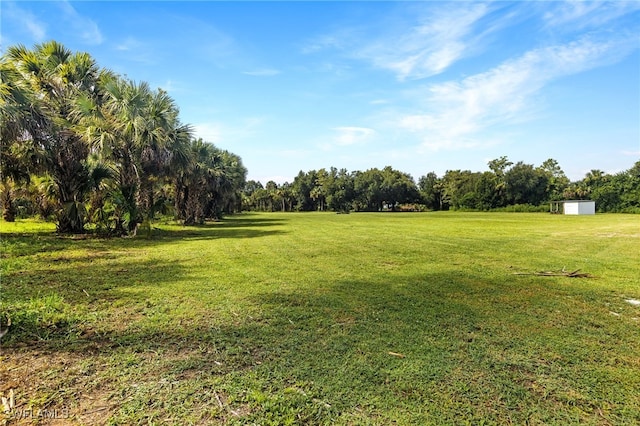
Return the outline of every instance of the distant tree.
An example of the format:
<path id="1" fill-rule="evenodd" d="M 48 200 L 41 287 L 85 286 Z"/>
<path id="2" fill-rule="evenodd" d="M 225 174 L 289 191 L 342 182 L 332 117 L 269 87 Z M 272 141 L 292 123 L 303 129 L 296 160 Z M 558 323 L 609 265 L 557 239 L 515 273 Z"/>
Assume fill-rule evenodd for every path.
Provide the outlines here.
<path id="1" fill-rule="evenodd" d="M 217 219 L 221 219 L 223 214 L 231 214 L 241 210 L 242 190 L 245 186 L 247 171 L 242 162 L 241 158 L 237 155 L 226 150 L 215 148 L 216 152 L 217 176 L 217 184 L 213 189 L 213 197 L 208 212 L 209 217 Z"/>
<path id="2" fill-rule="evenodd" d="M 175 177 L 174 186 L 176 216 L 188 225 L 203 223 L 207 218 L 220 219 L 225 212 L 232 212 L 241 208 L 242 192 L 246 185 L 246 170 L 237 156 L 224 150 L 220 150 L 212 144 L 205 142 L 201 138 L 190 142 L 190 160 L 187 167 L 182 169 Z"/>
<path id="3" fill-rule="evenodd" d="M 443 210 L 443 203 L 442 184 L 441 179 L 438 178 L 437 174 L 433 172 L 430 172 L 426 175 L 421 177 L 418 182 L 418 187 L 422 202 L 428 209 L 435 210 Z"/>
<path id="4" fill-rule="evenodd" d="M 317 171 L 315 181 L 315 185 L 310 194 L 312 198 L 316 204 L 316 209 L 320 211 L 324 211 L 327 207 L 327 198 L 329 194 L 329 190 L 332 183 L 333 178 L 327 170 L 322 168 Z"/>
<path id="5" fill-rule="evenodd" d="M 632 212 L 640 213 L 640 161 L 637 161 L 630 169 L 623 173 L 622 181 L 618 190 L 620 193 L 620 202 L 619 211 Z"/>
<path id="6" fill-rule="evenodd" d="M 275 211 L 276 206 L 278 202 L 278 186 L 276 182 L 271 180 L 265 184 L 265 189 L 268 195 L 269 211 Z"/>
<path id="7" fill-rule="evenodd" d="M 354 178 L 354 188 L 356 195 L 356 204 L 357 210 L 376 211 L 382 211 L 384 206 L 384 199 L 382 191 L 382 185 L 384 178 L 382 173 L 378 168 L 373 168 L 356 174 Z"/>
<path id="8" fill-rule="evenodd" d="M 547 201 L 548 176 L 542 171 L 529 164 L 518 162 L 509 170 L 505 173 L 506 193 L 507 200 L 509 204 L 524 204 L 539 205 L 543 202 Z"/>
<path id="9" fill-rule="evenodd" d="M 513 164 L 505 155 L 496 159 L 489 161 L 488 166 L 495 176 L 495 185 L 493 199 L 491 207 L 502 207 L 507 204 L 506 193 L 506 186 L 505 175 L 507 171 Z"/>
<path id="10" fill-rule="evenodd" d="M 316 170 L 311 171 L 307 172 L 300 171 L 292 183 L 292 190 L 295 201 L 295 208 L 299 211 L 314 211 L 315 203 L 311 196 L 311 192 L 316 185 Z"/>
<path id="11" fill-rule="evenodd" d="M 570 182 L 556 160 L 552 159 L 548 159 L 543 162 L 539 169 L 546 175 L 547 181 L 547 186 L 546 191 L 548 200 L 558 201 L 564 198 L 563 195 L 565 190 L 569 185 Z"/>
<path id="12" fill-rule="evenodd" d="M 256 195 L 258 190 L 263 190 L 264 188 L 262 184 L 258 181 L 250 180 L 246 182 L 242 192 L 242 209 L 245 210 L 262 210 L 262 209 L 257 202 L 257 197 Z"/>
<path id="13" fill-rule="evenodd" d="M 513 164 L 506 156 L 502 156 L 497 159 L 492 160 L 487 163 L 490 169 L 499 179 L 503 179 L 505 174 L 509 167 L 513 165 Z"/>
<path id="14" fill-rule="evenodd" d="M 485 172 L 475 176 L 475 190 L 476 194 L 475 201 L 475 209 L 482 210 L 489 210 L 493 208 L 500 207 L 503 205 L 503 195 L 501 189 L 502 184 L 499 182 L 499 178 L 492 172 Z"/>
<path id="15" fill-rule="evenodd" d="M 384 200 L 391 208 L 394 211 L 399 204 L 415 203 L 419 200 L 419 194 L 415 183 L 413 179 L 409 174 L 398 171 L 387 165 L 382 171 L 381 195 Z"/>
<path id="16" fill-rule="evenodd" d="M 281 204 L 281 211 L 293 211 L 293 206 L 295 199 L 294 193 L 292 189 L 292 185 L 287 182 L 285 182 L 278 188 L 277 193 L 278 198 Z"/>
<path id="17" fill-rule="evenodd" d="M 478 184 L 482 174 L 472 172 L 468 170 L 448 170 L 443 177 L 443 201 L 453 209 L 477 209 L 479 204 L 479 197 L 477 191 Z"/>
<path id="18" fill-rule="evenodd" d="M 260 181 L 250 180 L 246 182 L 246 183 L 243 190 L 244 193 L 249 196 L 259 189 L 263 189 L 264 188 Z"/>
<path id="19" fill-rule="evenodd" d="M 589 198 L 595 201 L 597 210 L 601 212 L 636 212 L 640 211 L 640 160 L 629 170 L 612 175 L 607 174 L 600 170 L 593 170 L 589 172 L 581 182 L 578 182 L 578 187 L 588 188 L 589 192 Z"/>
<path id="20" fill-rule="evenodd" d="M 355 197 L 354 184 L 354 176 L 345 169 L 336 170 L 333 166 L 330 170 L 329 186 L 327 189 L 327 204 L 329 209 L 339 212 L 348 212 L 351 208 Z"/>

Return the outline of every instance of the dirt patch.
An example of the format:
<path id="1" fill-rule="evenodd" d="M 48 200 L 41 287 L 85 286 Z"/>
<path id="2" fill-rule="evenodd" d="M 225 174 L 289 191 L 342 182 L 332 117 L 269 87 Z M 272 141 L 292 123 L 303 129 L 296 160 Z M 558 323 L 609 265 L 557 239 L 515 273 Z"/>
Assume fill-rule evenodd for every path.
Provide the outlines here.
<path id="1" fill-rule="evenodd" d="M 0 415 L 0 419 L 11 424 L 32 424 L 36 421 L 40 424 L 70 425 L 87 424 L 105 424 L 111 413 L 108 390 L 96 387 L 89 371 L 82 371 L 84 357 L 66 353 L 62 354 L 36 350 L 11 350 L 3 349 L 0 359 L 0 396 L 7 397 L 13 392 L 13 402 L 9 411 Z"/>

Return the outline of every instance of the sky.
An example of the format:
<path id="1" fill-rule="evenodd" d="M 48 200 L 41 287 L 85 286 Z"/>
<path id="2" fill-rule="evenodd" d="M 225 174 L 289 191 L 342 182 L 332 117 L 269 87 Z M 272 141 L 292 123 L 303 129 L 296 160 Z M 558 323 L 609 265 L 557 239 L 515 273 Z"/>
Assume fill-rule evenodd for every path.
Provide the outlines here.
<path id="1" fill-rule="evenodd" d="M 16 44 L 28 46 L 54 39 L 74 51 L 90 52 L 100 66 L 168 91 L 179 107 L 182 122 L 192 124 L 196 136 L 241 156 L 250 180 L 292 182 L 298 172 L 334 167 L 355 171 L 389 166 L 412 175 L 416 179 L 432 171 L 441 176 L 448 170 L 486 171 L 488 161 L 503 156 L 537 166 L 550 157 L 556 160 L 571 180 L 578 180 L 594 168 L 613 174 L 630 168 L 640 157 L 640 2 L 534 1 L 530 2 L 422 1 L 399 2 L 323 1 L 319 2 L 121 1 L 1 1 L 0 50 Z"/>

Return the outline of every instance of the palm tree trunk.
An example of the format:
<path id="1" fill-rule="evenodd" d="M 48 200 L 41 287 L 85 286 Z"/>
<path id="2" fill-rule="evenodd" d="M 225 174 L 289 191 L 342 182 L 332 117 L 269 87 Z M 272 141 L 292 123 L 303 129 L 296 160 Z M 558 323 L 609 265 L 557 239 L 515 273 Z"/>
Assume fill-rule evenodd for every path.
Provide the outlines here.
<path id="1" fill-rule="evenodd" d="M 3 212 L 3 219 L 7 222 L 15 222 L 16 210 L 15 205 L 13 201 L 13 197 L 11 185 L 10 181 L 6 181 L 2 183 L 2 191 L 0 195 Z"/>
<path id="2" fill-rule="evenodd" d="M 77 135 L 60 135 L 54 146 L 54 152 L 52 168 L 52 176 L 57 188 L 59 205 L 57 231 L 63 234 L 71 234 L 84 233 L 84 197 L 89 187 L 89 173 L 83 162 L 87 155 L 87 148 Z"/>
<path id="3" fill-rule="evenodd" d="M 186 215 L 186 200 L 188 193 L 188 188 L 184 183 L 182 177 L 176 177 L 174 183 L 174 214 L 176 219 L 180 220 L 184 220 Z"/>
<path id="4" fill-rule="evenodd" d="M 137 200 L 137 196 L 139 187 L 139 177 L 135 166 L 129 157 L 125 155 L 123 160 L 119 178 L 119 189 L 123 197 L 126 227 L 127 233 L 135 235 L 138 224 L 141 223 Z"/>

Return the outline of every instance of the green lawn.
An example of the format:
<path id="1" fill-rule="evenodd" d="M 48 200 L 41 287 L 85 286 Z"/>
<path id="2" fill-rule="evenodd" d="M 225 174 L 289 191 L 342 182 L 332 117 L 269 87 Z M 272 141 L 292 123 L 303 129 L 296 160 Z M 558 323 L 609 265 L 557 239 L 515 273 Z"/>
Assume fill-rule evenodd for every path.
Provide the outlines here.
<path id="1" fill-rule="evenodd" d="M 6 397 L 14 389 L 16 410 L 55 410 L 67 417 L 54 424 L 392 424 L 640 424 L 640 307 L 626 301 L 640 298 L 640 215 L 600 215 L 584 217 L 531 214 L 441 212 L 421 214 L 243 214 L 201 227 L 190 228 L 169 224 L 158 225 L 152 238 L 114 239 L 56 237 L 53 225 L 37 222 L 0 223 L 2 256 L 1 323 L 9 316 L 14 324 L 1 342 L 0 391 Z M 596 278 L 546 277 L 514 274 L 566 269 L 589 273 Z"/>

